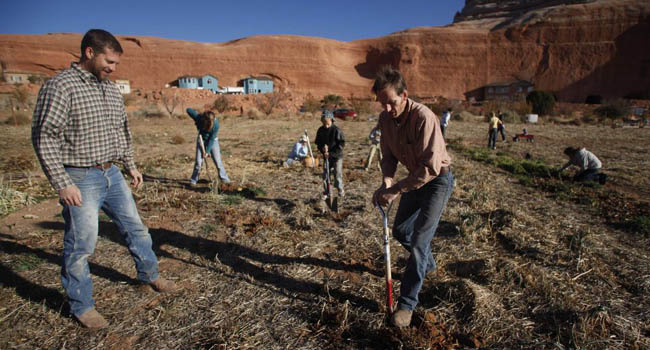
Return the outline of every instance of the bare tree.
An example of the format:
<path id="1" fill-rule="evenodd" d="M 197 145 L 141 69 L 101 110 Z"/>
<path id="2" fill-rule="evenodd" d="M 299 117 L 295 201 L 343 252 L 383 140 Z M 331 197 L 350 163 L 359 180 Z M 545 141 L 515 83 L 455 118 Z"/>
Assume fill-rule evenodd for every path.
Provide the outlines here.
<path id="1" fill-rule="evenodd" d="M 225 95 L 220 95 L 214 102 L 213 107 L 220 113 L 224 113 L 230 107 L 230 103 L 228 99 Z"/>
<path id="2" fill-rule="evenodd" d="M 290 97 L 290 93 L 282 90 L 276 92 L 263 94 L 256 99 L 256 104 L 259 110 L 269 116 L 272 113 L 273 109 L 278 107 Z"/>
<path id="3" fill-rule="evenodd" d="M 161 92 L 161 99 L 165 108 L 166 109 L 171 119 L 173 116 L 174 111 L 179 104 L 180 104 L 182 100 L 181 99 L 176 93 L 169 93 Z"/>

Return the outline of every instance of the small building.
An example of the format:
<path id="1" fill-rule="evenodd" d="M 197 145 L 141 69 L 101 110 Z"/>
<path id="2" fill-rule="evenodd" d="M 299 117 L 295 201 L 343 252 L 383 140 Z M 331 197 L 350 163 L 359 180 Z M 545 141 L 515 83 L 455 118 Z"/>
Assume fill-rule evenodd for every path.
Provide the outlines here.
<path id="1" fill-rule="evenodd" d="M 484 100 L 515 101 L 525 99 L 528 93 L 534 91 L 534 84 L 527 81 L 520 80 L 518 81 L 502 82 L 489 84 L 484 87 Z"/>
<path id="2" fill-rule="evenodd" d="M 218 89 L 219 89 L 218 84 L 218 79 L 212 75 L 208 74 L 207 74 L 200 77 L 198 79 L 198 87 L 204 89 L 210 90 L 214 93 L 217 93 Z"/>
<path id="3" fill-rule="evenodd" d="M 263 77 L 258 77 L 250 76 L 239 81 L 239 85 L 242 86 L 245 94 L 272 93 L 274 88 L 273 85 L 273 81 L 271 78 Z"/>
<path id="4" fill-rule="evenodd" d="M 131 91 L 130 85 L 130 81 L 128 80 L 116 80 L 114 81 L 119 90 L 122 94 L 129 94 Z"/>
<path id="5" fill-rule="evenodd" d="M 34 74 L 28 72 L 14 71 L 4 71 L 3 74 L 4 79 L 7 83 L 16 84 L 26 84 L 30 82 L 28 78 Z"/>
<path id="6" fill-rule="evenodd" d="M 178 87 L 180 88 L 193 89 L 197 89 L 199 86 L 199 81 L 198 77 L 192 76 L 183 76 L 178 78 Z"/>
<path id="7" fill-rule="evenodd" d="M 178 78 L 178 88 L 195 89 L 203 89 L 210 90 L 215 93 L 219 92 L 218 91 L 218 80 L 215 76 L 208 74 L 199 77 L 195 76 L 182 76 Z"/>

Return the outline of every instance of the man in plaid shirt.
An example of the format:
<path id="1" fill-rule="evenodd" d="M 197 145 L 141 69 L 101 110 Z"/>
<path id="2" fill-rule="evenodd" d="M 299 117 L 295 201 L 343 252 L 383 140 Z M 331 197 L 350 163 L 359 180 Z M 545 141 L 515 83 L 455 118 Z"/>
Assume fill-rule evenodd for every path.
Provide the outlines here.
<path id="1" fill-rule="evenodd" d="M 98 212 L 101 208 L 115 223 L 124 237 L 136 266 L 138 280 L 151 285 L 158 292 L 171 292 L 179 289 L 175 283 L 159 277 L 157 258 L 152 249 L 152 240 L 147 228 L 141 221 L 131 192 L 115 162 L 122 163 L 133 180 L 131 184 L 136 188 L 144 181 L 134 162 L 132 142 L 122 96 L 116 86 L 108 77 L 115 70 L 123 51 L 117 39 L 106 30 L 92 29 L 86 33 L 81 42 L 81 57 L 79 63 L 73 62 L 69 68 L 46 82 L 40 90 L 33 117 L 32 128 L 32 142 L 43 170 L 52 185 L 58 192 L 60 201 L 63 206 L 62 214 L 65 221 L 63 261 L 61 272 L 62 284 L 67 294 L 72 314 L 87 328 L 105 328 L 109 323 L 95 310 L 92 295 L 92 283 L 87 259 L 94 252 L 98 234 Z"/>

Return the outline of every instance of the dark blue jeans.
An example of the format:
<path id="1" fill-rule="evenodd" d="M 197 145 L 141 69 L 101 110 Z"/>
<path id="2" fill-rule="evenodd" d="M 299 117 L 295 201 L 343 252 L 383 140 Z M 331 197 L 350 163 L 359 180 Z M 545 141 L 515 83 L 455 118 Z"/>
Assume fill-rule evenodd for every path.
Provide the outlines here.
<path id="1" fill-rule="evenodd" d="M 410 253 L 407 264 L 401 283 L 401 291 L 399 299 L 399 308 L 403 309 L 412 310 L 417 306 L 419 293 L 427 273 L 435 269 L 436 265 L 431 250 L 431 244 L 442 213 L 452 192 L 454 184 L 454 178 L 451 169 L 447 174 L 437 177 L 419 189 L 403 194 L 397 211 L 393 228 L 393 235 Z"/>
<path id="2" fill-rule="evenodd" d="M 600 177 L 599 172 L 600 174 L 600 169 L 587 169 L 578 173 L 574 176 L 573 181 L 577 182 L 592 181 L 599 181 Z"/>
<path id="3" fill-rule="evenodd" d="M 496 146 L 497 134 L 497 129 L 491 129 L 489 130 L 488 139 L 488 148 L 492 148 L 493 150 Z"/>

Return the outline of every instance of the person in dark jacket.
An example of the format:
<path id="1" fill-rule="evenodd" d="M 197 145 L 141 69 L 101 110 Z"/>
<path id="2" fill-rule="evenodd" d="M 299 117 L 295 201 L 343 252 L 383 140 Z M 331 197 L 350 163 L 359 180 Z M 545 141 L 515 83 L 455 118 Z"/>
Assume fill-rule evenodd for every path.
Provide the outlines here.
<path id="1" fill-rule="evenodd" d="M 218 170 L 220 180 L 224 183 L 231 183 L 221 158 L 221 154 L 218 139 L 219 123 L 213 112 L 209 111 L 200 114 L 195 110 L 191 108 L 187 108 L 186 112 L 193 119 L 197 129 L 205 147 L 206 157 L 212 157 L 214 163 Z M 196 185 L 199 179 L 203 157 L 203 152 L 198 137 L 197 140 L 194 170 L 190 180 L 191 185 Z"/>
<path id="2" fill-rule="evenodd" d="M 343 132 L 334 124 L 334 119 L 332 111 L 324 111 L 321 117 L 322 126 L 317 130 L 315 142 L 319 151 L 323 154 L 323 158 L 329 160 L 330 171 L 334 171 L 335 181 L 334 185 L 338 189 L 340 198 L 344 196 L 343 171 L 343 149 L 345 145 L 345 140 Z M 323 199 L 326 199 L 327 189 L 327 182 L 325 181 L 327 174 L 324 161 L 324 169 L 323 173 L 324 185 L 324 194 Z"/>

